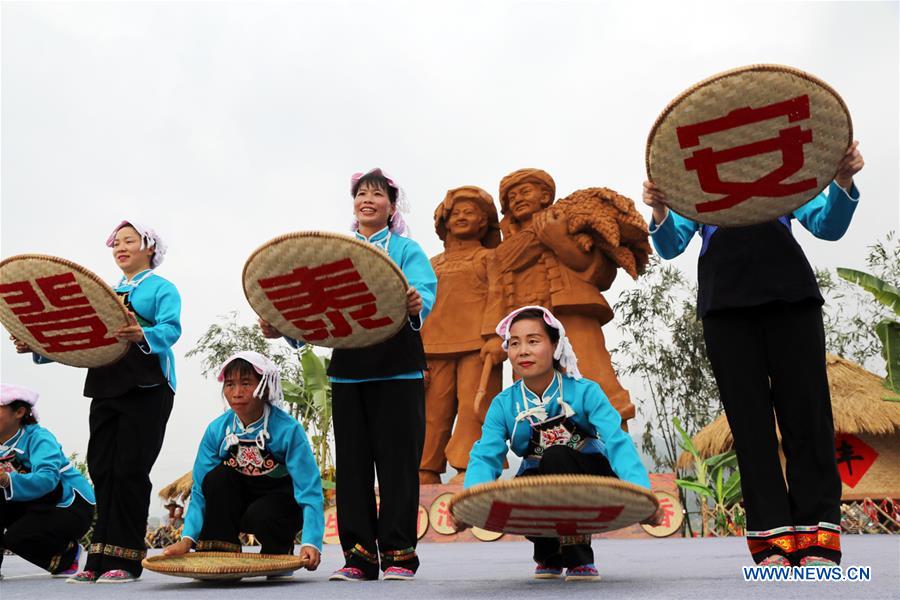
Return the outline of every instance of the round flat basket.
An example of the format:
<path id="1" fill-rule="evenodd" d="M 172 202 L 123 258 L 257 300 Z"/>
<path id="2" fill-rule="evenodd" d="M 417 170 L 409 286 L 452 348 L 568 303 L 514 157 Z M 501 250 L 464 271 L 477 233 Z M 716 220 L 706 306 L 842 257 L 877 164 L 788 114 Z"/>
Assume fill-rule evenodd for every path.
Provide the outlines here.
<path id="1" fill-rule="evenodd" d="M 583 535 L 610 531 L 631 525 L 652 515 L 658 507 L 658 501 L 652 492 L 637 485 L 614 478 L 584 475 L 543 475 L 525 477 L 476 485 L 455 495 L 450 502 L 450 509 L 455 519 L 490 531 L 541 537 L 549 537 Z"/>
<path id="2" fill-rule="evenodd" d="M 77 367 L 100 367 L 114 363 L 127 353 L 129 344 L 112 336 L 113 331 L 128 325 L 128 311 L 112 289 L 98 275 L 75 263 L 58 257 L 35 254 L 24 254 L 10 257 L 0 263 L 0 322 L 16 338 L 26 343 L 37 353 L 60 363 Z"/>
<path id="3" fill-rule="evenodd" d="M 287 234 L 273 239 L 254 251 L 244 266 L 243 281 L 245 295 L 256 314 L 287 336 L 316 345 L 337 348 L 357 348 L 374 345 L 395 335 L 407 320 L 406 299 L 407 282 L 398 266 L 379 248 L 346 235 L 312 231 Z"/>
<path id="4" fill-rule="evenodd" d="M 289 571 L 293 572 L 305 566 L 306 560 L 294 555 L 283 555 L 248 553 L 216 552 L 192 552 L 178 556 L 170 557 L 157 555 L 145 558 L 141 563 L 146 569 L 166 575 L 204 580 L 222 580 L 271 575 Z"/>
<path id="5" fill-rule="evenodd" d="M 667 195 L 670 208 L 679 214 L 700 223 L 723 226 L 744 226 L 770 221 L 790 213 L 813 198 L 827 186 L 835 176 L 839 163 L 852 141 L 852 124 L 848 109 L 839 95 L 823 81 L 798 69 L 780 65 L 751 65 L 718 74 L 696 84 L 675 98 L 660 115 L 649 134 L 646 151 L 647 176 Z"/>

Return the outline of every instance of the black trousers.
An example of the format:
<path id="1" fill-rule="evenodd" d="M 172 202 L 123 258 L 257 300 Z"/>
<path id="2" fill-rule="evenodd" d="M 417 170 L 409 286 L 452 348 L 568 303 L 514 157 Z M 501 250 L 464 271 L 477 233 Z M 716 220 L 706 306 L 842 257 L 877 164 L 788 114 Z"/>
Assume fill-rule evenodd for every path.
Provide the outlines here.
<path id="1" fill-rule="evenodd" d="M 94 507 L 76 492 L 71 506 L 61 508 L 56 506 L 61 495 L 58 490 L 42 498 L 25 502 L 8 501 L 0 493 L 0 564 L 2 564 L 4 548 L 45 570 L 54 573 L 68 569 L 75 559 L 79 539 L 89 530 L 94 514 Z"/>
<path id="2" fill-rule="evenodd" d="M 167 384 L 147 388 L 135 388 L 120 396 L 111 398 L 96 398 L 92 400 L 89 419 L 90 433 L 87 456 L 88 467 L 97 498 L 97 521 L 95 525 L 85 569 L 100 572 L 122 568 L 138 577 L 142 571 L 141 561 L 146 554 L 145 536 L 152 485 L 149 474 L 162 446 L 167 422 L 173 406 L 174 393 Z"/>
<path id="3" fill-rule="evenodd" d="M 839 536 L 841 483 L 835 460 L 833 419 L 826 371 L 824 331 L 820 306 L 811 303 L 782 304 L 710 314 L 703 319 L 704 335 L 708 353 L 734 440 L 741 477 L 742 490 L 747 517 L 748 543 L 754 559 L 758 562 L 774 554 L 782 554 L 796 562 L 805 555 L 823 556 L 839 562 L 841 556 Z M 776 420 L 782 436 L 782 448 L 786 461 L 786 486 L 779 458 L 775 426 Z"/>
<path id="4" fill-rule="evenodd" d="M 563 445 L 558 445 L 546 449 L 537 467 L 522 472 L 519 477 L 538 475 L 567 474 L 581 474 L 617 477 L 607 459 L 601 454 L 585 454 Z M 566 538 L 527 537 L 534 545 L 534 561 L 550 567 L 572 567 L 594 563 L 594 556 L 591 548 L 589 535 Z"/>
<path id="5" fill-rule="evenodd" d="M 221 463 L 204 477 L 202 487 L 206 503 L 203 526 L 197 546 L 197 550 L 241 552 L 241 544 L 239 537 L 240 532 L 253 534 L 261 545 L 260 552 L 264 554 L 293 554 L 294 539 L 302 527 L 302 512 L 293 495 L 293 484 L 290 476 L 278 477 L 244 475 Z"/>
<path id="6" fill-rule="evenodd" d="M 416 570 L 420 563 L 415 551 L 419 496 L 418 469 L 423 449 L 425 424 L 423 379 L 333 384 L 333 417 L 336 453 L 336 492 L 339 534 L 347 565 L 361 569 L 369 579 L 377 579 L 379 567 L 383 569 L 393 566 Z M 376 511 L 374 487 L 377 472 L 381 507 Z"/>

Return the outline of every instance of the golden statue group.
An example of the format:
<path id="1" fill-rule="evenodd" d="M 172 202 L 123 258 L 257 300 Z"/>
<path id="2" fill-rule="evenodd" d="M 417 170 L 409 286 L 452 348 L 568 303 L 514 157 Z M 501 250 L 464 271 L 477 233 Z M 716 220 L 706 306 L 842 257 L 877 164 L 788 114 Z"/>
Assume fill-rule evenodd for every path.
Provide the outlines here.
<path id="1" fill-rule="evenodd" d="M 749 549 L 756 563 L 773 566 L 834 565 L 840 561 L 840 484 L 835 463 L 818 286 L 789 225 L 794 218 L 819 238 L 838 239 L 847 228 L 860 196 L 852 179 L 864 164 L 855 143 L 845 150 L 829 188 L 784 217 L 757 225 L 717 229 L 670 212 L 664 192 L 645 182 L 643 201 L 654 211 L 649 228 L 632 201 L 606 188 L 584 188 L 557 202 L 554 178 L 540 169 L 519 169 L 500 180 L 500 220 L 491 194 L 473 185 L 450 189 L 434 211 L 434 224 L 445 250 L 431 259 L 405 234 L 404 195 L 398 183 L 379 169 L 351 176 L 355 238 L 344 242 L 393 265 L 406 287 L 397 292 L 400 320 L 376 314 L 375 295 L 348 259 L 259 279 L 260 285 L 280 286 L 269 298 L 303 334 L 293 337 L 261 317 L 262 334 L 298 347 L 327 335 L 348 335 L 352 321 L 369 331 L 396 322 L 390 336 L 370 345 L 335 347 L 327 371 L 332 385 L 338 530 L 345 563 L 329 577 L 339 581 L 412 580 L 418 568 L 417 521 L 420 483 L 438 484 L 449 462 L 468 493 L 500 478 L 509 450 L 523 459 L 516 476 L 520 490 L 534 476 L 601 476 L 614 491 L 652 498 L 649 475 L 625 426 L 635 409 L 612 367 L 602 327 L 614 317 L 605 296 L 620 267 L 634 278 L 646 267 L 652 243 L 665 259 L 680 254 L 696 232 L 703 238 L 698 306 L 715 375 L 733 431 L 742 477 Z M 0 407 L 0 546 L 73 583 L 129 583 L 143 571 L 211 551 L 241 552 L 240 533 L 252 533 L 261 544 L 260 572 L 275 576 L 320 565 L 324 529 L 323 486 L 304 428 L 284 410 L 280 368 L 257 351 L 240 351 L 223 361 L 217 376 L 228 409 L 207 426 L 199 442 L 181 540 L 167 547 L 162 556 L 145 559 L 144 535 L 151 488 L 149 474 L 162 445 L 176 387 L 173 345 L 182 334 L 179 290 L 156 273 L 167 247 L 153 228 L 123 220 L 106 240 L 123 277 L 107 294 L 120 297 L 127 311 L 107 334 L 94 335 L 105 316 L 94 313 L 81 266 L 23 254 L 0 262 L 3 318 L 19 353 L 31 353 L 35 363 L 62 362 L 75 343 L 80 353 L 121 343 L 123 352 L 113 363 L 88 368 L 83 394 L 91 399 L 87 463 L 93 486 L 71 465 L 53 435 L 38 423 L 36 391 L 3 383 Z M 538 579 L 599 580 L 587 529 L 530 529 Z M 787 486 L 780 474 L 772 411 L 773 401 L 785 443 Z M 497 527 L 528 519 L 513 508 L 490 517 Z M 628 522 L 658 523 L 661 515 L 654 500 L 651 509 Z M 97 510 L 85 565 L 80 542 Z M 508 358 L 515 382 L 502 390 L 501 365 Z M 299 533 L 299 563 L 286 563 Z M 47 331 L 70 331 L 75 318 L 79 332 L 48 338 Z M 544 521 L 553 520 L 557 505 L 543 505 Z M 28 261 L 29 269 L 14 275 L 11 267 Z M 35 276 L 33 271 L 52 263 L 54 271 Z M 352 286 L 336 296 L 336 281 Z M 458 518 L 457 531 L 473 525 Z"/>

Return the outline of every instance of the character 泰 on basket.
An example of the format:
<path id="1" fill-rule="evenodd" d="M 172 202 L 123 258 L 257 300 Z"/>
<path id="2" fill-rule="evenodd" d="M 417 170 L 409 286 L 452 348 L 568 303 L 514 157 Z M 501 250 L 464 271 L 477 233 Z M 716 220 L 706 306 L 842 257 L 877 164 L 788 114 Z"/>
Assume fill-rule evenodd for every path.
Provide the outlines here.
<path id="1" fill-rule="evenodd" d="M 357 239 L 368 242 L 387 254 L 401 269 L 410 285 L 407 291 L 407 321 L 399 332 L 386 341 L 364 348 L 335 348 L 328 370 L 332 390 L 337 480 L 336 495 L 339 534 L 346 564 L 330 576 L 332 580 L 360 581 L 377 579 L 382 569 L 385 579 L 412 580 L 420 563 L 416 553 L 419 492 L 418 472 L 424 441 L 424 372 L 426 365 L 423 343 L 419 332 L 434 303 L 437 284 L 435 275 L 427 256 L 416 242 L 405 236 L 406 226 L 400 211 L 405 209 L 404 193 L 398 184 L 379 169 L 351 176 L 354 217 L 353 228 Z M 281 333 L 263 320 L 259 325 L 267 337 L 281 337 Z M 377 470 L 381 506 L 377 510 L 374 487 Z M 303 341 L 289 340 L 296 347 L 303 346 Z"/>
<path id="2" fill-rule="evenodd" d="M 116 226 L 106 242 L 123 276 L 114 288 L 129 311 L 130 324 L 112 334 L 119 339 L 131 342 L 125 357 L 109 366 L 88 369 L 83 394 L 92 399 L 89 418 L 90 435 L 87 454 L 88 469 L 97 496 L 97 516 L 84 569 L 69 579 L 69 583 L 125 583 L 135 581 L 143 571 L 141 561 L 146 555 L 145 537 L 152 485 L 149 476 L 163 443 L 167 423 L 173 406 L 176 382 L 173 346 L 181 334 L 181 298 L 175 286 L 155 272 L 165 256 L 166 246 L 155 230 L 133 221 L 123 221 Z M 18 353 L 30 352 L 31 348 L 15 339 Z M 53 362 L 37 354 L 32 355 L 37 364 Z"/>
<path id="3" fill-rule="evenodd" d="M 324 504 L 319 470 L 303 427 L 282 408 L 283 397 L 279 369 L 270 359 L 256 352 L 244 351 L 227 358 L 220 368 L 217 379 L 223 384 L 222 393 L 230 409 L 209 424 L 202 438 L 193 468 L 193 485 L 181 541 L 167 547 L 164 552 L 170 556 L 184 554 L 194 547 L 199 551 L 241 552 L 240 532 L 252 534 L 261 544 L 261 554 L 292 554 L 295 537 L 302 530 L 300 557 L 307 559 L 307 570 L 315 570 L 320 562 L 324 529 Z"/>
<path id="4" fill-rule="evenodd" d="M 575 355 L 563 325 L 549 310 L 538 306 L 526 306 L 514 310 L 497 325 L 496 332 L 502 339 L 514 372 L 520 379 L 494 398 L 486 416 L 481 438 L 473 447 L 465 480 L 465 487 L 496 480 L 500 475 L 508 447 L 523 460 L 516 476 L 563 474 L 583 474 L 615 477 L 650 489 L 649 476 L 629 435 L 621 429 L 621 418 L 597 383 L 581 376 Z M 559 538 L 529 538 L 534 543 L 535 579 L 560 578 L 565 567 L 567 580 L 599 579 L 590 544 L 590 535 Z M 650 519 L 654 522 L 660 517 L 658 513 Z M 467 524 L 457 523 L 462 530 Z"/>
<path id="5" fill-rule="evenodd" d="M 1 384 L 0 389 L 0 565 L 3 558 L 3 550 L 7 549 L 56 576 L 71 576 L 77 572 L 82 551 L 79 541 L 90 528 L 94 513 L 95 497 L 89 482 L 69 461 L 53 434 L 39 424 L 35 406 L 39 394 L 17 385 Z"/>
<path id="6" fill-rule="evenodd" d="M 819 239 L 838 240 L 848 227 L 860 196 L 852 179 L 864 164 L 855 141 L 845 154 L 828 189 L 788 215 L 766 223 L 740 227 L 703 226 L 668 210 L 665 194 L 651 182 L 644 182 L 643 201 L 654 209 L 650 230 L 654 246 L 661 257 L 671 259 L 682 253 L 696 232 L 702 240 L 698 265 L 698 316 L 702 321 L 706 348 L 734 440 L 747 519 L 747 539 L 752 558 L 761 565 L 834 565 L 840 561 L 840 500 L 842 487 L 835 460 L 833 419 L 826 369 L 821 296 L 814 272 L 790 228 L 794 218 Z M 782 472 L 775 427 L 776 420 L 782 436 L 787 482 Z"/>

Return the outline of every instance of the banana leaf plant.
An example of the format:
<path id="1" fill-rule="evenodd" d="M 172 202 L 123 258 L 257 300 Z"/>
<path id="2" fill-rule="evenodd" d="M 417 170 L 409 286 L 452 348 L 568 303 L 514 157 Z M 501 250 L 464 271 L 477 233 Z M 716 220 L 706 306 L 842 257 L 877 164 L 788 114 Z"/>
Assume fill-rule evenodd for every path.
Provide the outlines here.
<path id="1" fill-rule="evenodd" d="M 900 380 L 900 321 L 889 319 L 884 319 L 875 325 L 875 331 L 882 344 L 882 354 L 886 362 L 886 368 L 885 387 L 895 393 L 883 399 L 889 401 L 900 401 Z M 881 303 L 900 316 L 900 290 L 879 278 L 867 273 L 847 268 L 837 268 L 839 277 L 858 285 L 870 293 Z"/>
<path id="2" fill-rule="evenodd" d="M 288 405 L 290 413 L 305 427 L 313 453 L 320 468 L 323 488 L 326 493 L 326 500 L 333 496 L 335 473 L 335 465 L 330 443 L 332 418 L 332 406 L 331 385 L 326 372 L 329 359 L 319 356 L 313 352 L 310 346 L 306 346 L 300 353 L 300 359 L 302 370 L 302 386 L 286 380 L 282 382 L 285 401 Z"/>
<path id="3" fill-rule="evenodd" d="M 676 484 L 684 490 L 697 494 L 703 518 L 703 534 L 707 531 L 707 515 L 710 511 L 714 515 L 716 531 L 719 535 L 727 535 L 743 529 L 745 522 L 743 512 L 734 510 L 742 498 L 740 473 L 737 463 L 736 454 L 733 449 L 709 458 L 701 457 L 689 435 L 684 430 L 677 416 L 672 421 L 680 436 L 680 446 L 693 457 L 694 474 L 676 480 Z"/>

